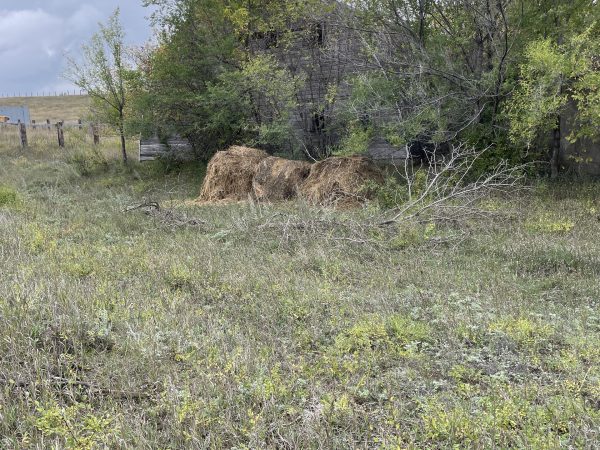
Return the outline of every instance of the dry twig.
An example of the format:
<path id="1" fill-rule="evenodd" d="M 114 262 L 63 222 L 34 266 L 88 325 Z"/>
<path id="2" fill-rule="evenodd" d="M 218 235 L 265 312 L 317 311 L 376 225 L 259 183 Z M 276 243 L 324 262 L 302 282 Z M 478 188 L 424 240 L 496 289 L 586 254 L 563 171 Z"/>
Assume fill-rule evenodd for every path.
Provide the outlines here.
<path id="1" fill-rule="evenodd" d="M 145 201 L 145 202 L 125 208 L 123 212 L 130 212 L 138 210 L 143 210 L 145 214 L 158 220 L 161 225 L 168 227 L 199 226 L 208 224 L 207 222 L 196 218 L 188 218 L 185 213 L 177 213 L 171 209 L 163 209 L 158 202 L 152 201 Z"/>
<path id="2" fill-rule="evenodd" d="M 402 170 L 396 167 L 398 173 L 406 183 L 408 191 L 408 200 L 392 210 L 393 216 L 382 221 L 377 225 L 384 226 L 411 220 L 429 212 L 439 220 L 463 220 L 470 217 L 488 217 L 492 212 L 486 211 L 479 206 L 480 201 L 494 194 L 505 194 L 524 188 L 524 170 L 528 165 L 511 166 L 505 161 L 500 162 L 490 171 L 478 176 L 473 180 L 468 180 L 473 174 L 473 167 L 490 148 L 479 151 L 461 144 L 453 147 L 449 154 L 441 156 L 431 154 L 432 163 L 426 169 L 424 186 L 417 187 L 417 174 L 406 160 Z"/>

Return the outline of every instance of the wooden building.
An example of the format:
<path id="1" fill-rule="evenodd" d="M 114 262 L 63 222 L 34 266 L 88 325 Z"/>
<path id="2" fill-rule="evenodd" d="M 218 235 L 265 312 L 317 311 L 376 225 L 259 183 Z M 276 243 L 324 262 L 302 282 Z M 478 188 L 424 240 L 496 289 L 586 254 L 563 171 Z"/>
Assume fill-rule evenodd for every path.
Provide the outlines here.
<path id="1" fill-rule="evenodd" d="M 331 149 L 338 145 L 345 131 L 339 119 L 347 106 L 346 101 L 350 98 L 351 90 L 349 79 L 362 70 L 360 63 L 361 45 L 352 31 L 343 25 L 347 20 L 340 20 L 340 15 L 352 13 L 339 2 L 335 2 L 331 11 L 325 13 L 316 21 L 292 25 L 286 30 L 255 33 L 247 43 L 249 51 L 254 55 L 265 54 L 271 55 L 294 76 L 303 79 L 303 84 L 296 94 L 297 107 L 290 120 L 294 134 L 290 140 L 290 149 L 299 142 L 308 158 L 321 159 L 329 154 Z M 376 161 L 385 163 L 405 160 L 410 152 L 405 148 L 394 147 L 382 136 L 375 136 L 369 146 L 367 155 Z M 174 144 L 160 142 L 157 137 L 140 141 L 140 160 L 155 159 L 158 155 L 172 153 L 172 150 L 190 149 L 180 138 L 171 139 Z M 268 120 L 275 115 L 265 99 L 258 97 L 253 99 L 262 119 Z"/>
<path id="2" fill-rule="evenodd" d="M 308 155 L 318 158 L 325 156 L 331 148 L 338 144 L 344 131 L 339 121 L 342 105 L 350 98 L 351 87 L 348 83 L 350 77 L 358 73 L 362 68 L 356 63 L 361 51 L 361 47 L 353 32 L 343 25 L 338 15 L 351 12 L 338 9 L 343 7 L 338 3 L 337 10 L 322 16 L 319 21 L 298 25 L 282 32 L 257 35 L 251 43 L 251 51 L 256 53 L 265 52 L 273 55 L 295 76 L 304 77 L 304 84 L 297 94 L 297 109 L 292 118 L 292 126 Z M 384 162 L 402 160 L 406 158 L 408 153 L 405 148 L 397 148 L 392 145 L 382 136 L 375 136 L 369 146 L 368 155 L 375 160 Z"/>

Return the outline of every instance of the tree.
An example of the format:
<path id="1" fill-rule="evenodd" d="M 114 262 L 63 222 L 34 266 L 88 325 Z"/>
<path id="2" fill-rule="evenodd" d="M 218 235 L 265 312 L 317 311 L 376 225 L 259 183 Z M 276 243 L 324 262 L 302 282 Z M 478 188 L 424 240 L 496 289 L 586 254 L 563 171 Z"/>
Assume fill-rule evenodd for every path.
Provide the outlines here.
<path id="1" fill-rule="evenodd" d="M 317 0 L 145 0 L 156 7 L 155 21 L 160 43 L 145 56 L 134 97 L 149 124 L 170 134 L 174 132 L 187 136 L 207 159 L 215 149 L 234 143 L 255 143 L 280 151 L 309 141 L 324 152 L 314 152 L 315 157 L 326 157 L 334 146 L 339 153 L 358 153 L 368 149 L 374 138 L 384 138 L 395 147 L 408 147 L 411 154 L 430 161 L 432 153 L 448 151 L 454 144 L 467 143 L 478 148 L 492 148 L 478 163 L 481 170 L 507 159 L 516 164 L 537 156 L 528 150 L 534 144 L 540 151 L 554 134 L 549 158 L 556 176 L 561 142 L 597 135 L 600 105 L 598 57 L 600 9 L 594 0 Z M 577 116 L 561 130 L 571 106 L 576 105 Z"/>
<path id="2" fill-rule="evenodd" d="M 225 89 L 217 90 L 219 81 L 238 69 L 237 42 L 226 17 L 222 0 L 152 0 L 145 2 L 157 8 L 153 18 L 158 37 L 158 44 L 144 55 L 138 66 L 140 73 L 140 81 L 134 93 L 135 114 L 145 123 L 144 130 L 162 137 L 172 134 L 179 134 L 189 139 L 202 159 L 208 158 L 215 150 L 236 140 L 244 130 L 240 123 L 247 110 L 242 99 Z"/>
<path id="3" fill-rule="evenodd" d="M 158 44 L 152 51 L 143 53 L 139 68 L 140 72 L 133 98 L 140 131 L 153 129 L 161 136 L 179 134 L 189 139 L 200 159 L 208 159 L 217 150 L 237 143 L 261 145 L 266 148 L 280 149 L 293 147 L 294 136 L 291 127 L 290 112 L 295 106 L 295 94 L 301 83 L 301 77 L 292 75 L 283 64 L 267 52 L 260 51 L 252 44 L 276 35 L 281 43 L 289 21 L 299 17 L 304 3 L 279 0 L 146 0 L 146 4 L 157 8 L 153 18 L 158 37 Z"/>
<path id="4" fill-rule="evenodd" d="M 530 23 L 528 42 L 523 52 L 524 59 L 519 68 L 519 77 L 513 94 L 505 109 L 510 122 L 510 136 L 513 143 L 527 147 L 540 146 L 540 139 L 552 134 L 550 164 L 552 179 L 558 176 L 562 139 L 574 142 L 581 138 L 599 138 L 600 96 L 598 86 L 600 80 L 598 58 L 600 51 L 600 16 L 595 2 L 590 0 L 567 1 L 563 0 L 546 0 L 539 2 L 531 12 L 535 17 Z M 576 115 L 571 124 L 571 132 L 568 136 L 560 125 L 566 121 L 564 115 L 570 104 L 575 107 Z"/>
<path id="5" fill-rule="evenodd" d="M 351 81 L 352 93 L 346 108 L 350 139 L 367 133 L 381 135 L 397 146 L 435 147 L 456 140 L 471 140 L 473 144 L 486 146 L 497 139 L 500 104 L 506 94 L 506 80 L 515 38 L 510 13 L 513 0 L 347 0 L 352 12 L 340 20 L 354 35 L 354 40 L 360 44 L 360 50 L 345 56 L 351 58 L 351 66 L 360 68 Z"/>
<path id="6" fill-rule="evenodd" d="M 80 62 L 73 58 L 68 58 L 68 67 L 65 77 L 86 92 L 91 98 L 97 114 L 102 118 L 104 122 L 116 127 L 120 136 L 122 157 L 125 164 L 128 160 L 126 148 L 125 115 L 128 97 L 127 92 L 127 78 L 131 73 L 126 60 L 126 52 L 124 43 L 125 33 L 120 21 L 120 12 L 118 7 L 105 24 L 99 24 L 100 30 L 93 35 L 89 43 L 82 46 L 82 58 Z"/>
<path id="7" fill-rule="evenodd" d="M 383 136 L 397 146 L 407 145 L 415 153 L 422 153 L 423 148 L 447 148 L 449 143 L 466 141 L 480 148 L 493 146 L 483 162 L 494 164 L 494 160 L 507 158 L 515 162 L 533 157 L 530 147 L 540 150 L 551 142 L 549 154 L 553 177 L 557 176 L 561 142 L 598 135 L 598 95 L 599 9 L 595 0 L 347 0 L 352 12 L 340 20 L 354 35 L 361 48 L 348 57 L 352 67 L 360 68 L 350 80 L 351 95 L 341 108 L 349 135 L 343 142 L 344 150 L 366 149 L 373 135 Z M 575 105 L 577 114 L 568 126 L 576 128 L 574 132 L 565 133 L 565 111 Z"/>

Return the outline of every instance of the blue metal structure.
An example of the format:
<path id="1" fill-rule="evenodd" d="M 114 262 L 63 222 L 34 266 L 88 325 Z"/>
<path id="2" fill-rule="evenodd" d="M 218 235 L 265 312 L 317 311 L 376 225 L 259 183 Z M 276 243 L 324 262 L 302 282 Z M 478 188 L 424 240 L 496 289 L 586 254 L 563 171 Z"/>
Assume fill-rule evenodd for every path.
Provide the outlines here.
<path id="1" fill-rule="evenodd" d="M 19 121 L 29 126 L 30 122 L 30 112 L 28 106 L 0 106 L 0 116 L 6 116 L 10 119 L 7 123 L 13 124 L 17 124 Z"/>

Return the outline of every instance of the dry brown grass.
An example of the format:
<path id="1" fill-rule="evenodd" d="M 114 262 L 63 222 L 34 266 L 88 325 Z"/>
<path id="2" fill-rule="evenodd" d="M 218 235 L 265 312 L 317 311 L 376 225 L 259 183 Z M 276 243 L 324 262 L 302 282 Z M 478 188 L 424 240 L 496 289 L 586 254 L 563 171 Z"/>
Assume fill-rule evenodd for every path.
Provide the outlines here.
<path id="1" fill-rule="evenodd" d="M 0 98 L 0 106 L 20 106 L 24 105 L 29 107 L 32 121 L 33 119 L 38 123 L 44 123 L 48 118 L 53 124 L 59 121 L 72 122 L 81 119 L 85 119 L 89 112 L 90 100 L 88 96 L 51 96 L 47 97 L 22 97 Z"/>
<path id="2" fill-rule="evenodd" d="M 233 146 L 226 151 L 218 152 L 212 159 L 209 164 L 198 202 L 202 204 L 242 201 L 251 197 L 257 200 L 268 201 L 278 201 L 292 199 L 300 195 L 311 204 L 340 207 L 349 207 L 360 206 L 367 198 L 365 185 L 369 183 L 382 184 L 384 179 L 382 171 L 369 159 L 361 157 L 333 157 L 315 164 L 268 156 L 264 151 L 250 148 Z"/>
<path id="3" fill-rule="evenodd" d="M 208 203 L 246 200 L 252 191 L 252 182 L 260 162 L 268 157 L 267 153 L 261 150 L 245 147 L 234 146 L 225 151 L 217 152 L 208 165 L 206 178 L 205 178 L 199 199 L 201 203 Z"/>
<path id="4" fill-rule="evenodd" d="M 256 174 L 253 181 L 253 193 L 258 200 L 267 201 L 279 201 L 291 199 L 297 197 L 300 187 L 310 173 L 311 168 L 311 164 L 307 162 L 288 160 L 283 158 L 273 157 L 269 157 L 260 163 Z"/>
<path id="5" fill-rule="evenodd" d="M 301 189 L 301 193 L 309 202 L 314 204 L 344 206 L 353 206 L 363 202 L 365 195 L 361 191 L 365 184 L 370 181 L 382 184 L 384 177 L 380 169 L 369 159 L 361 157 L 332 157 L 314 164 L 309 175 Z"/>

